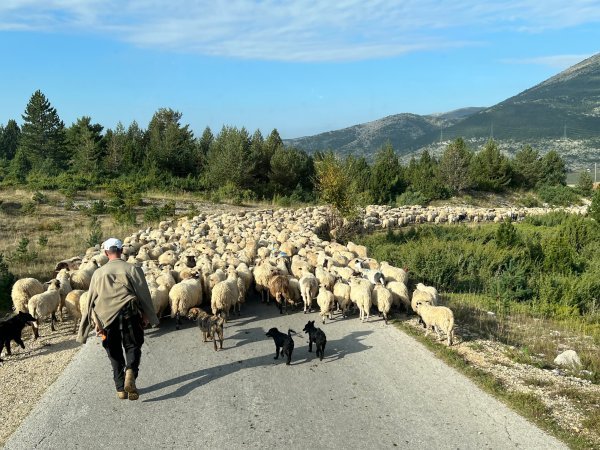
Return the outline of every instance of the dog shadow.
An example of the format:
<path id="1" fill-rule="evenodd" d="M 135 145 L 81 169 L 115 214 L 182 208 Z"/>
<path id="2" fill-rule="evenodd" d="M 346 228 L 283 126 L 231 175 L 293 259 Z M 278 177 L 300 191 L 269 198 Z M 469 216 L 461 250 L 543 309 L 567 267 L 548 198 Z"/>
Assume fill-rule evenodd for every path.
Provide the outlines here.
<path id="1" fill-rule="evenodd" d="M 330 363 L 342 359 L 348 355 L 368 350 L 372 348 L 372 346 L 366 345 L 361 341 L 366 337 L 374 332 L 370 330 L 366 330 L 362 331 L 354 331 L 340 339 L 329 341 L 328 339 L 325 349 L 323 362 Z M 313 343 L 313 349 L 314 359 L 317 359 L 315 346 Z"/>
<path id="2" fill-rule="evenodd" d="M 240 347 L 249 343 L 258 341 L 257 336 L 260 336 L 261 340 L 265 333 L 263 329 L 259 327 L 253 327 L 255 328 L 242 329 L 238 330 L 237 333 L 231 336 L 225 336 L 227 340 L 238 340 L 233 346 L 227 348 L 235 348 Z"/>
<path id="3" fill-rule="evenodd" d="M 269 352 L 268 354 L 202 369 L 167 380 L 162 381 L 153 385 L 139 389 L 140 394 L 146 394 L 173 386 L 181 384 L 175 391 L 153 398 L 142 401 L 145 402 L 154 402 L 187 396 L 194 390 L 203 386 L 215 380 L 248 368 L 272 365 L 273 353 Z M 352 332 L 343 338 L 326 342 L 324 362 L 330 363 L 342 359 L 348 355 L 368 350 L 373 347 L 364 344 L 361 340 L 374 332 L 369 330 Z M 313 357 L 307 351 L 307 345 L 295 346 L 294 353 L 295 358 L 290 366 L 302 365 L 317 359 L 313 344 Z M 264 334 L 264 330 L 260 328 L 253 328 L 245 330 L 240 330 L 232 338 L 238 339 L 240 334 L 244 338 L 241 345 L 257 340 L 254 332 Z M 307 335 L 296 333 L 299 338 L 306 338 Z M 306 355 L 299 356 L 300 351 L 306 351 Z"/>

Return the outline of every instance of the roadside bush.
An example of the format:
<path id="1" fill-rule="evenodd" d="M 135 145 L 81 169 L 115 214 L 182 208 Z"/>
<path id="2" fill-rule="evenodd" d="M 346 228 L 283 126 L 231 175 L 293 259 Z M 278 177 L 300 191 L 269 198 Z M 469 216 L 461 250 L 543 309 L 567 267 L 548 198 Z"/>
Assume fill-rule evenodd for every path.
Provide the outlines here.
<path id="1" fill-rule="evenodd" d="M 104 214 L 106 213 L 108 209 L 108 205 L 104 202 L 105 201 L 101 199 L 99 200 L 92 201 L 88 209 L 87 213 L 95 216 L 99 215 Z"/>
<path id="2" fill-rule="evenodd" d="M 48 203 L 48 197 L 44 194 L 38 191 L 36 191 L 32 196 L 32 201 L 38 204 L 44 204 Z"/>
<path id="3" fill-rule="evenodd" d="M 136 225 L 136 216 L 134 211 L 123 207 L 124 208 L 115 208 L 111 210 L 111 215 L 116 224 L 123 225 Z"/>
<path id="4" fill-rule="evenodd" d="M 519 200 L 519 204 L 524 207 L 531 208 L 537 207 L 541 206 L 541 202 L 535 196 L 531 194 L 527 194 Z"/>

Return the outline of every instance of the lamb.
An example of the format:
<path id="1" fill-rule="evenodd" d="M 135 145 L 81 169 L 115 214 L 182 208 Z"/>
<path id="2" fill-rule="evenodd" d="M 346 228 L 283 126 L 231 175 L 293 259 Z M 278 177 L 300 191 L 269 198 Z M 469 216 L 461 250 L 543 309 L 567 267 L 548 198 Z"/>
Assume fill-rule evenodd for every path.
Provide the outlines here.
<path id="1" fill-rule="evenodd" d="M 302 300 L 302 298 L 299 281 L 298 279 L 292 277 L 288 277 L 289 279 L 290 303 L 295 305 L 299 304 Z"/>
<path id="2" fill-rule="evenodd" d="M 399 281 L 391 281 L 386 284 L 386 288 L 392 293 L 393 301 L 393 305 L 398 307 L 402 306 L 408 314 L 411 310 L 411 304 L 409 292 L 407 286 L 403 283 Z"/>
<path id="3" fill-rule="evenodd" d="M 351 306 L 352 302 L 350 298 L 350 285 L 345 282 L 340 280 L 335 283 L 333 291 L 334 299 L 337 303 L 339 309 L 341 310 L 343 319 L 347 317 L 347 312 Z"/>
<path id="4" fill-rule="evenodd" d="M 176 263 L 178 259 L 176 253 L 172 250 L 168 250 L 158 256 L 158 262 L 160 266 L 169 265 L 174 266 Z"/>
<path id="5" fill-rule="evenodd" d="M 449 347 L 453 344 L 454 324 L 454 318 L 452 310 L 443 306 L 433 306 L 427 303 L 417 302 L 417 312 L 420 316 L 426 329 L 426 336 L 428 335 L 430 327 L 434 329 L 439 339 L 441 339 L 440 331 L 443 331 L 447 336 L 447 342 Z"/>
<path id="6" fill-rule="evenodd" d="M 74 325 L 73 334 L 77 331 L 80 320 L 82 316 L 80 304 L 81 298 L 86 291 L 82 290 L 72 290 L 66 295 L 64 303 L 68 313 L 74 320 Z"/>
<path id="7" fill-rule="evenodd" d="M 325 324 L 325 319 L 326 315 L 332 321 L 332 312 L 334 305 L 334 296 L 332 292 L 328 290 L 325 286 L 321 285 L 317 297 L 317 303 L 320 308 L 320 315 L 322 318 L 322 323 Z"/>
<path id="8" fill-rule="evenodd" d="M 85 290 L 89 289 L 89 287 L 93 273 L 98 268 L 98 264 L 96 260 L 91 260 L 86 266 L 82 267 L 72 273 L 70 279 L 72 289 L 81 289 Z"/>
<path id="9" fill-rule="evenodd" d="M 317 278 L 311 273 L 307 271 L 302 270 L 303 275 L 300 279 L 299 282 L 301 294 L 304 304 L 304 313 L 310 312 L 312 308 L 312 299 L 316 297 L 318 293 L 319 288 L 319 284 Z"/>
<path id="10" fill-rule="evenodd" d="M 352 277 L 350 281 L 350 297 L 352 302 L 356 304 L 359 309 L 359 313 L 361 322 L 368 320 L 372 303 L 371 294 L 373 285 L 369 281 L 359 277 Z"/>
<path id="11" fill-rule="evenodd" d="M 212 290 L 211 297 L 211 308 L 213 315 L 223 314 L 225 321 L 229 315 L 231 308 L 235 306 L 238 302 L 239 292 L 237 282 L 238 277 L 234 268 L 231 266 L 228 270 L 228 275 L 226 280 L 217 283 Z"/>
<path id="12" fill-rule="evenodd" d="M 404 269 L 396 267 L 391 265 L 386 261 L 381 261 L 379 269 L 384 276 L 386 284 L 392 281 L 402 282 L 406 285 L 408 281 L 408 273 Z"/>
<path id="13" fill-rule="evenodd" d="M 43 284 L 35 278 L 23 278 L 16 281 L 12 288 L 11 296 L 15 312 L 28 312 L 28 302 L 31 297 L 37 294 L 41 294 L 46 290 Z"/>
<path id="14" fill-rule="evenodd" d="M 390 311 L 391 307 L 393 303 L 393 297 L 391 292 L 382 285 L 376 285 L 373 290 L 372 295 L 372 302 L 377 308 L 379 312 L 383 315 L 386 326 L 388 323 L 388 315 Z"/>
<path id="15" fill-rule="evenodd" d="M 181 324 L 180 319 L 182 315 L 185 316 L 190 308 L 201 304 L 203 299 L 202 284 L 200 278 L 201 274 L 199 270 L 195 270 L 192 277 L 176 284 L 169 292 L 169 299 L 171 307 L 171 317 L 176 319 L 176 329 L 180 329 Z"/>
<path id="16" fill-rule="evenodd" d="M 37 320 L 34 324 L 34 328 L 39 329 L 39 320 L 48 316 L 49 314 L 51 317 L 51 330 L 55 331 L 54 325 L 56 321 L 56 317 L 55 313 L 60 303 L 60 280 L 54 279 L 49 282 L 48 289 L 43 293 L 35 295 L 29 299 L 28 305 L 29 313 Z"/>

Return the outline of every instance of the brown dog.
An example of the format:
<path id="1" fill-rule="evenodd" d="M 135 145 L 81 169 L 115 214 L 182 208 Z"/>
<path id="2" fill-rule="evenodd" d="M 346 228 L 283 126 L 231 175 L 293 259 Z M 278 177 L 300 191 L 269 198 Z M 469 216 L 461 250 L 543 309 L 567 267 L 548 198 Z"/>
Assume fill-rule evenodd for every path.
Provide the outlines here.
<path id="1" fill-rule="evenodd" d="M 223 348 L 223 341 L 224 339 L 223 328 L 225 320 L 218 314 L 212 316 L 198 308 L 194 308 L 193 314 L 197 317 L 198 324 L 203 336 L 203 342 L 207 342 L 207 340 L 212 339 L 214 344 L 215 352 Z M 217 348 L 217 338 L 219 341 L 219 348 Z"/>

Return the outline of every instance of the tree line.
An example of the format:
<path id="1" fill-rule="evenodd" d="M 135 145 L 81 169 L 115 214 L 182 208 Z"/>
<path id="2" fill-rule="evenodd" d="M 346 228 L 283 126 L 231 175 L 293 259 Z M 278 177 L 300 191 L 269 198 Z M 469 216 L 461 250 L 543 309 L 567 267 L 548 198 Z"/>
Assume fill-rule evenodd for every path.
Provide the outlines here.
<path id="1" fill-rule="evenodd" d="M 119 122 L 114 129 L 107 129 L 83 115 L 67 128 L 44 94 L 38 90 L 31 97 L 22 116 L 21 127 L 14 119 L 0 126 L 0 183 L 5 186 L 26 185 L 36 189 L 87 189 L 106 186 L 107 180 L 124 180 L 145 189 L 168 189 L 192 191 L 216 191 L 250 200 L 286 198 L 298 201 L 313 201 L 318 197 L 333 204 L 354 203 L 424 203 L 462 193 L 468 190 L 497 191 L 519 188 L 531 189 L 542 186 L 564 186 L 566 182 L 566 164 L 555 150 L 542 155 L 527 145 L 512 158 L 505 156 L 492 139 L 476 153 L 460 138 L 450 143 L 438 159 L 425 151 L 403 166 L 391 144 L 384 145 L 376 154 L 372 162 L 361 156 L 340 157 L 327 149 L 311 155 L 300 149 L 285 146 L 276 128 L 265 138 L 258 130 L 251 134 L 244 128 L 225 126 L 215 135 L 207 126 L 201 136 L 196 137 L 188 124 L 183 124 L 181 112 L 166 108 L 157 109 L 145 130 L 135 120 L 126 127 Z M 591 177 L 581 184 L 591 189 Z"/>

